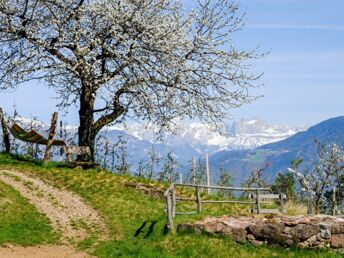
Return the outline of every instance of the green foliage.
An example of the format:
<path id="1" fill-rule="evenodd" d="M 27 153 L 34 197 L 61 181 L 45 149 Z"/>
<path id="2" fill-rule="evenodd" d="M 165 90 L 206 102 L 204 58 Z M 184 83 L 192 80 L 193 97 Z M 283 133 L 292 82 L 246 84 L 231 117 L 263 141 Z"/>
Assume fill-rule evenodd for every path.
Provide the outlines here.
<path id="1" fill-rule="evenodd" d="M 41 214 L 16 191 L 10 187 L 1 182 L 0 183 L 0 244 L 9 243 L 27 246 L 49 243 L 56 243 L 59 237 L 57 233 L 53 232 L 48 220 L 45 216 Z"/>
<path id="2" fill-rule="evenodd" d="M 259 167 L 252 170 L 250 176 L 243 182 L 243 186 L 251 188 L 254 187 L 262 188 L 267 187 L 270 185 L 263 179 L 264 177 L 263 175 L 266 170 L 272 165 L 271 162 L 267 162 L 265 163 Z"/>
<path id="3" fill-rule="evenodd" d="M 296 181 L 293 173 L 289 172 L 285 174 L 280 173 L 276 176 L 274 184 L 271 189 L 275 192 L 279 193 L 283 193 L 287 195 L 287 199 L 290 200 L 296 200 Z"/>
<path id="4" fill-rule="evenodd" d="M 233 174 L 229 171 L 225 170 L 224 168 L 220 168 L 220 172 L 218 182 L 217 180 L 217 185 L 221 186 L 225 186 L 230 187 L 228 186 L 233 186 L 233 182 L 234 178 Z M 233 195 L 234 194 L 230 191 L 219 190 L 218 193 L 219 196 L 222 197 L 223 197 L 226 192 L 228 197 L 232 197 Z"/>
<path id="5" fill-rule="evenodd" d="M 167 152 L 167 156 L 164 160 L 164 162 L 163 166 L 161 170 L 158 174 L 158 181 L 166 181 L 170 183 L 174 182 L 174 181 L 177 177 L 176 168 L 177 170 L 177 162 L 174 155 L 172 151 Z"/>

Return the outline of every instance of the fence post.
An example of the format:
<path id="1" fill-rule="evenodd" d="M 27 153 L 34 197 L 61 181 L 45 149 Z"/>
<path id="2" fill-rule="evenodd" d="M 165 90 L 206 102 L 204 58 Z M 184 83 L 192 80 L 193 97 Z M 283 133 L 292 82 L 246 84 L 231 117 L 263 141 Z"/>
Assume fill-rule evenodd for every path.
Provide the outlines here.
<path id="1" fill-rule="evenodd" d="M 336 186 L 334 186 L 333 189 L 333 194 L 332 198 L 333 204 L 332 211 L 332 215 L 335 216 L 337 212 L 337 208 L 336 195 Z"/>
<path id="2" fill-rule="evenodd" d="M 308 193 L 308 197 L 307 208 L 307 215 L 309 215 L 313 214 L 313 208 L 312 210 L 313 206 L 312 195 L 309 191 Z"/>
<path id="3" fill-rule="evenodd" d="M 200 188 L 197 184 L 196 189 L 196 194 L 197 208 L 197 212 L 200 213 L 201 211 L 201 199 L 200 192 Z"/>
<path id="4" fill-rule="evenodd" d="M 210 176 L 209 165 L 209 161 L 208 154 L 206 151 L 206 169 L 207 185 L 209 187 L 210 185 Z M 209 189 L 211 188 L 207 188 L 207 192 L 210 196 L 211 192 L 211 189 Z"/>
<path id="5" fill-rule="evenodd" d="M 194 156 L 193 161 L 193 184 L 196 184 L 197 170 L 196 172 L 197 168 L 196 159 Z"/>
<path id="6" fill-rule="evenodd" d="M 281 213 L 284 214 L 285 213 L 284 204 L 284 194 L 282 193 L 280 193 L 280 205 Z"/>
<path id="7" fill-rule="evenodd" d="M 173 223 L 172 206 L 171 195 L 171 191 L 168 191 L 166 198 L 167 200 L 167 213 L 168 223 L 167 225 L 168 229 L 173 230 Z"/>
<path id="8" fill-rule="evenodd" d="M 58 115 L 57 111 L 56 113 L 55 111 L 52 117 L 51 124 L 49 132 L 49 136 L 48 139 L 44 156 L 43 162 L 43 166 L 46 166 L 50 160 L 51 156 L 51 152 L 53 141 L 53 139 L 55 135 L 56 126 Z"/>
<path id="9" fill-rule="evenodd" d="M 257 214 L 260 214 L 260 199 L 259 192 L 259 188 L 257 188 L 256 191 L 256 206 Z"/>
<path id="10" fill-rule="evenodd" d="M 172 191 L 171 189 L 172 199 L 172 217 L 175 217 L 176 207 L 176 190 L 174 185 L 172 185 Z"/>
<path id="11" fill-rule="evenodd" d="M 60 131 L 60 138 L 62 141 L 63 137 L 63 123 L 61 119 L 60 124 L 60 129 L 59 127 Z M 60 157 L 64 156 L 63 155 L 63 148 L 61 145 L 60 152 Z"/>

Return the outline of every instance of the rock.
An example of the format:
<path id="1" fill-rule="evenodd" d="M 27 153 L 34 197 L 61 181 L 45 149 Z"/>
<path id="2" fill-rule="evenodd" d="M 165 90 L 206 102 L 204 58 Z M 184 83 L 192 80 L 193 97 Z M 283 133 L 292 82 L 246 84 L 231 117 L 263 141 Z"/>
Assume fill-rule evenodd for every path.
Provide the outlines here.
<path id="1" fill-rule="evenodd" d="M 135 188 L 136 190 L 148 195 L 155 197 L 163 198 L 164 196 L 164 190 L 158 188 L 154 188 L 146 185 L 142 185 L 138 184 Z"/>
<path id="2" fill-rule="evenodd" d="M 333 225 L 332 226 L 331 230 L 332 234 L 344 234 L 344 223 L 337 223 Z"/>
<path id="3" fill-rule="evenodd" d="M 331 231 L 329 230 L 325 230 L 321 229 L 320 232 L 320 237 L 324 239 L 330 239 L 331 237 Z"/>
<path id="4" fill-rule="evenodd" d="M 210 223 L 203 224 L 202 229 L 203 232 L 211 234 L 219 234 L 224 233 L 224 231 L 225 225 L 224 225 L 221 223 L 212 222 Z"/>
<path id="5" fill-rule="evenodd" d="M 274 238 L 277 235 L 282 235 L 283 230 L 285 226 L 281 223 L 276 224 L 270 223 L 266 223 L 268 224 L 256 225 L 251 225 L 249 228 L 250 232 L 257 238 L 266 239 Z"/>
<path id="6" fill-rule="evenodd" d="M 232 228 L 231 231 L 231 235 L 234 241 L 238 242 L 239 243 L 245 243 L 247 240 L 247 231 L 245 229 L 241 228 Z"/>
<path id="7" fill-rule="evenodd" d="M 333 234 L 331 237 L 331 243 L 330 243 L 332 248 L 344 248 L 344 234 Z"/>
<path id="8" fill-rule="evenodd" d="M 320 238 L 326 239 L 330 239 L 331 237 L 331 225 L 327 224 L 319 224 L 320 232 Z"/>
<path id="9" fill-rule="evenodd" d="M 193 224 L 189 224 L 185 223 L 183 224 L 179 224 L 177 230 L 179 232 L 185 232 L 185 233 L 189 232 L 198 233 L 198 234 L 202 233 L 202 232 L 201 228 L 197 225 Z"/>
<path id="10" fill-rule="evenodd" d="M 263 245 L 264 243 L 264 241 L 252 240 L 249 242 L 253 245 L 258 247 Z"/>
<path id="11" fill-rule="evenodd" d="M 317 226 L 313 225 L 303 224 L 299 224 L 292 228 L 291 229 L 290 231 L 291 235 L 295 242 L 300 241 L 304 241 L 313 236 L 317 234 L 319 230 Z"/>
<path id="12" fill-rule="evenodd" d="M 319 244 L 318 242 L 320 241 L 317 240 L 317 236 L 315 235 L 311 237 L 306 241 L 309 247 L 315 246 Z"/>

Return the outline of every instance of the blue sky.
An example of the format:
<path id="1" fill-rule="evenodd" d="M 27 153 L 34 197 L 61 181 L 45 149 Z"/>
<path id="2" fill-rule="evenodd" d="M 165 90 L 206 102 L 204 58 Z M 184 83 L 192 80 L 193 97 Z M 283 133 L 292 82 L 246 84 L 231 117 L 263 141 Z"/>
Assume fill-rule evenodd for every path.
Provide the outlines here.
<path id="1" fill-rule="evenodd" d="M 243 30 L 233 35 L 233 39 L 236 46 L 242 49 L 253 48 L 260 46 L 261 52 L 270 51 L 265 58 L 253 63 L 253 69 L 258 72 L 264 72 L 261 82 L 264 86 L 254 91 L 257 95 L 265 95 L 253 104 L 247 105 L 238 110 L 233 110 L 234 118 L 259 116 L 269 121 L 297 125 L 311 125 L 331 117 L 339 116 L 344 114 L 344 7 L 344 0 L 238 0 L 242 12 L 246 12 L 246 24 Z M 49 121 L 51 114 L 56 108 L 56 102 L 53 90 L 35 82 L 30 85 L 24 85 L 14 92 L 0 93 L 0 104 L 6 111 L 12 111 L 14 102 L 20 114 L 26 117 L 35 116 L 45 121 Z M 64 119 L 70 124 L 76 124 L 78 121 L 76 108 L 72 110 Z"/>

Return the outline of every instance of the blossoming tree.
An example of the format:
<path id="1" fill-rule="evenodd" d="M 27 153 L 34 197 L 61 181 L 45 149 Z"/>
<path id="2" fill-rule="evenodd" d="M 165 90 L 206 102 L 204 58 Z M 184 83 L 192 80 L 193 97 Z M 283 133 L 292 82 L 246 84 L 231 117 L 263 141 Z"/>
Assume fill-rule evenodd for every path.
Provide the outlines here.
<path id="1" fill-rule="evenodd" d="M 236 49 L 232 41 L 232 34 L 243 26 L 242 17 L 238 12 L 238 6 L 229 0 L 199 0 L 194 4 L 195 8 L 190 10 L 173 0 L 13 0 L 0 0 L 0 85 L 1 89 L 16 88 L 19 84 L 32 80 L 43 80 L 47 85 L 55 88 L 61 101 L 59 106 L 65 108 L 72 104 L 78 105 L 80 122 L 78 134 L 79 146 L 90 146 L 92 154 L 88 159 L 93 160 L 94 144 L 97 133 L 105 126 L 116 121 L 135 118 L 155 123 L 168 130 L 174 118 L 196 118 L 213 125 L 217 125 L 227 117 L 231 108 L 236 108 L 255 99 L 248 91 L 255 83 L 259 76 L 251 73 L 248 61 L 258 57 L 255 50 L 251 51 Z"/>
<path id="2" fill-rule="evenodd" d="M 292 168 L 287 168 L 290 172 L 294 173 L 299 181 L 301 187 L 301 191 L 308 192 L 313 200 L 314 208 L 317 215 L 320 211 L 321 203 L 326 204 L 326 199 L 324 195 L 328 189 L 335 187 L 339 189 L 341 182 L 341 178 L 344 174 L 344 153 L 342 149 L 336 144 L 320 144 L 317 140 L 316 142 L 318 149 L 318 161 L 314 168 L 308 171 L 308 173 L 302 173 L 298 170 L 301 160 L 294 162 Z"/>

